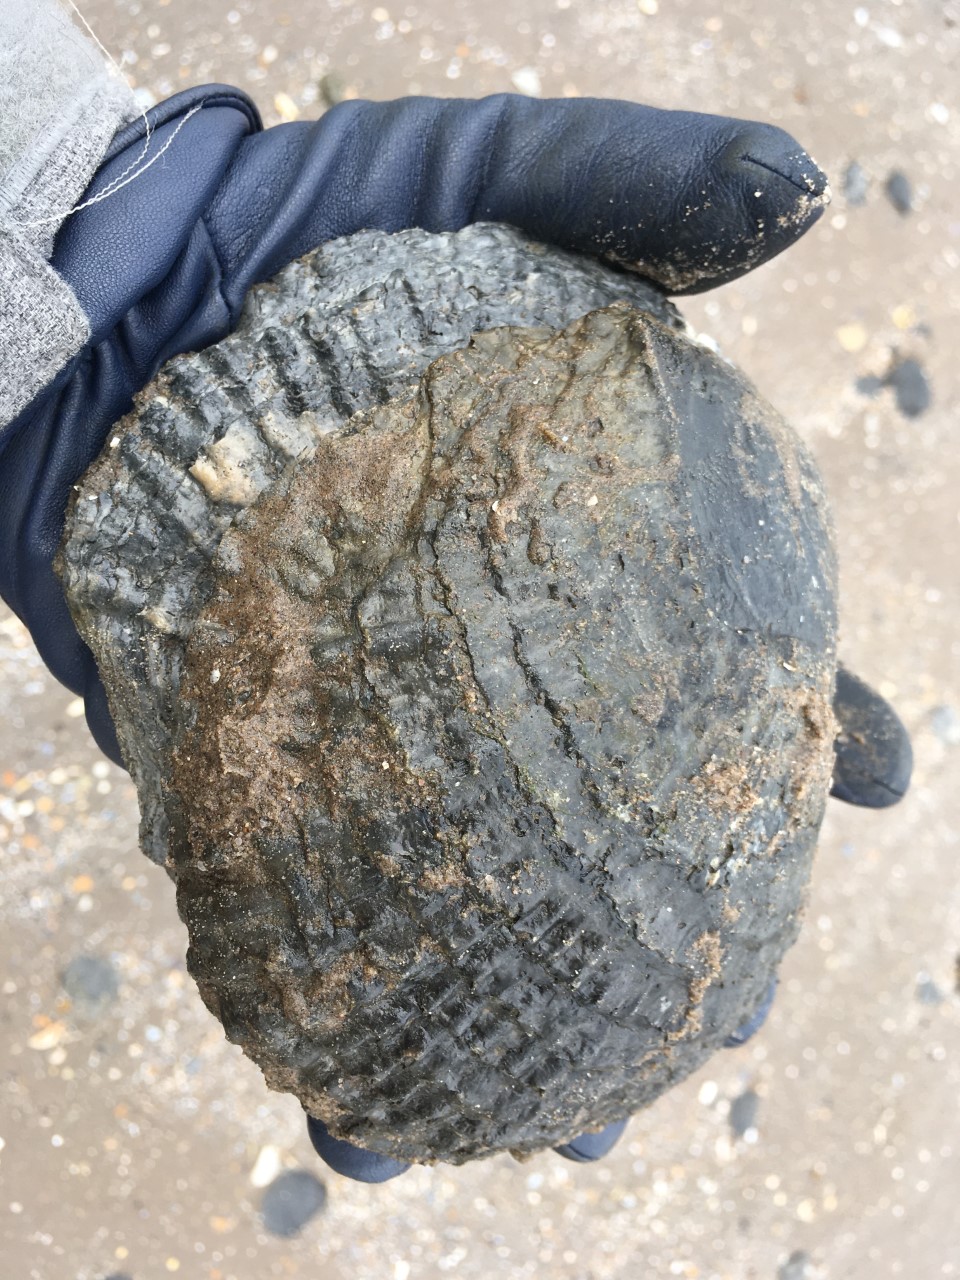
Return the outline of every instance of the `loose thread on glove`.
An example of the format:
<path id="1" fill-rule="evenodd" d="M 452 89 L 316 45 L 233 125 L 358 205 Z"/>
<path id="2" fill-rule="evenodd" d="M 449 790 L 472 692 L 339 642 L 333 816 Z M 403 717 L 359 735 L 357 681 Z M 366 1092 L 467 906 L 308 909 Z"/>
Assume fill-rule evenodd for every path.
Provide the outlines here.
<path id="1" fill-rule="evenodd" d="M 123 171 L 92 196 L 61 213 L 39 219 L 18 221 L 14 224 L 21 227 L 32 227 L 60 223 L 73 214 L 109 198 L 121 189 L 138 178 L 158 160 L 163 156 L 173 143 L 182 128 L 205 105 L 201 102 L 190 109 L 179 122 L 171 135 L 156 153 L 143 163 L 149 151 L 153 131 L 146 108 L 140 112 L 146 128 L 143 145 L 139 153 Z M 73 0 L 66 1 L 111 67 L 121 78 L 125 78 L 119 65 L 98 37 L 81 11 Z"/>

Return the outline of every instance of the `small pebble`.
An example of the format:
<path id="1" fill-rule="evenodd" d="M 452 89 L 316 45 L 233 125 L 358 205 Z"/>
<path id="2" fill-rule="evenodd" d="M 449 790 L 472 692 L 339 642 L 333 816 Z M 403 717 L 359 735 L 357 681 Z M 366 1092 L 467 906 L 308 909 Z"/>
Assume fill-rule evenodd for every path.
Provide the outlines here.
<path id="1" fill-rule="evenodd" d="M 867 330 L 862 324 L 855 322 L 840 326 L 836 331 L 836 337 L 841 347 L 849 353 L 853 354 L 863 350 L 867 344 L 869 337 Z"/>
<path id="2" fill-rule="evenodd" d="M 934 708 L 930 714 L 930 727 L 939 739 L 946 744 L 952 746 L 960 745 L 960 717 L 955 708 L 948 704 L 943 704 Z"/>
<path id="3" fill-rule="evenodd" d="M 320 97 L 325 106 L 332 107 L 344 100 L 346 83 L 341 75 L 335 71 L 330 71 L 323 75 L 318 83 Z"/>
<path id="4" fill-rule="evenodd" d="M 885 193 L 889 201 L 901 216 L 908 214 L 913 209 L 913 193 L 910 181 L 901 171 L 895 170 L 889 175 L 885 184 Z"/>
<path id="5" fill-rule="evenodd" d="M 251 1184 L 258 1188 L 265 1188 L 275 1179 L 282 1169 L 282 1159 L 280 1149 L 274 1145 L 268 1144 L 261 1149 L 254 1164 L 249 1176 Z"/>
<path id="6" fill-rule="evenodd" d="M 274 97 L 273 103 L 274 109 L 282 122 L 289 123 L 298 119 L 300 110 L 295 101 L 286 92 L 279 92 Z"/>
<path id="7" fill-rule="evenodd" d="M 807 1277 L 810 1260 L 809 1254 L 803 1250 L 795 1250 L 789 1257 L 778 1269 L 777 1280 L 803 1280 Z"/>
<path id="8" fill-rule="evenodd" d="M 99 1013 L 118 995 L 118 980 L 111 964 L 104 959 L 94 956 L 80 955 L 70 962 L 61 975 L 61 982 L 69 997 L 80 1010 L 87 1013 Z"/>
<path id="9" fill-rule="evenodd" d="M 865 396 L 874 397 L 885 387 L 893 391 L 897 408 L 902 415 L 909 418 L 918 417 L 929 408 L 932 398 L 931 388 L 924 370 L 919 361 L 911 357 L 895 358 L 889 370 L 883 378 L 871 374 L 858 378 L 855 384 L 857 392 Z"/>
<path id="10" fill-rule="evenodd" d="M 59 1020 L 53 1021 L 45 1020 L 38 1030 L 28 1038 L 27 1044 L 30 1049 L 40 1052 L 47 1052 L 55 1049 L 60 1045 L 66 1030 L 65 1025 Z"/>
<path id="11" fill-rule="evenodd" d="M 865 205 L 869 186 L 869 179 L 866 172 L 858 162 L 852 161 L 844 173 L 842 190 L 847 203 L 853 206 L 860 206 Z"/>
<path id="12" fill-rule="evenodd" d="M 883 389 L 885 383 L 883 379 L 874 375 L 866 375 L 856 380 L 856 389 L 860 394 L 873 398 Z"/>
<path id="13" fill-rule="evenodd" d="M 923 1004 L 933 1005 L 941 1003 L 944 997 L 942 992 L 936 983 L 929 976 L 917 981 L 915 992 L 916 999 Z"/>
<path id="14" fill-rule="evenodd" d="M 514 88 L 520 93 L 533 97 L 538 97 L 541 92 L 541 79 L 535 68 L 525 66 L 512 73 L 511 80 Z"/>
<path id="15" fill-rule="evenodd" d="M 700 1088 L 698 1095 L 698 1101 L 705 1106 L 711 1106 L 715 1101 L 718 1095 L 719 1090 L 716 1082 L 708 1079 Z"/>
<path id="16" fill-rule="evenodd" d="M 886 383 L 894 392 L 898 409 L 905 416 L 911 418 L 919 416 L 929 408 L 931 401 L 931 392 L 929 382 L 921 365 L 916 359 L 908 357 L 898 361 L 885 378 Z"/>
<path id="17" fill-rule="evenodd" d="M 266 1189 L 260 1206 L 264 1227 L 273 1234 L 285 1238 L 293 1237 L 324 1207 L 327 1197 L 324 1185 L 312 1174 L 302 1170 L 281 1173 Z"/>
<path id="18" fill-rule="evenodd" d="M 734 1100 L 731 1105 L 729 1116 L 730 1127 L 736 1137 L 742 1137 L 749 1130 L 756 1127 L 756 1120 L 759 1104 L 759 1097 L 754 1090 L 748 1089 Z"/>

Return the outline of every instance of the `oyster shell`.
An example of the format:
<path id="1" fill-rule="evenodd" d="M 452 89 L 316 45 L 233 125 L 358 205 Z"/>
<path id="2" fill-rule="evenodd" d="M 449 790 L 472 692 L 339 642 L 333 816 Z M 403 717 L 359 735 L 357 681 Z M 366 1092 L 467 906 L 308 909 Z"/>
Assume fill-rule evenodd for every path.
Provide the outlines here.
<path id="1" fill-rule="evenodd" d="M 80 485 L 60 563 L 72 609 L 97 658 L 141 803 L 143 848 L 172 873 L 190 938 L 189 965 L 206 1002 L 275 1088 L 292 1090 L 336 1135 L 400 1159 L 464 1161 L 499 1150 L 534 1151 L 634 1112 L 698 1066 L 758 1004 L 796 928 L 832 770 L 835 560 L 820 480 L 802 445 L 732 367 L 687 337 L 674 310 L 641 281 L 482 225 L 454 235 L 366 233 L 322 248 L 252 294 L 238 332 L 213 349 L 168 364 Z"/>

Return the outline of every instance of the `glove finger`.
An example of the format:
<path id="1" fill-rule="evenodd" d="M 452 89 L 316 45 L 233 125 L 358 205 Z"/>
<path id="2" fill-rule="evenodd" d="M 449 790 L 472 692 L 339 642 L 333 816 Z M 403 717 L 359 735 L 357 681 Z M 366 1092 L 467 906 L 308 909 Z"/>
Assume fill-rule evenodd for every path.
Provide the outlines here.
<path id="1" fill-rule="evenodd" d="M 885 808 L 898 802 L 909 788 L 913 759 L 911 745 L 905 728 L 891 706 L 865 683 L 841 666 L 838 670 L 833 706 L 840 728 L 835 744 L 835 761 L 831 796 L 865 808 Z"/>
<path id="2" fill-rule="evenodd" d="M 605 1157 L 621 1137 L 628 1123 L 628 1117 L 607 1126 L 599 1132 L 586 1132 L 568 1143 L 554 1148 L 556 1153 L 569 1160 L 576 1162 L 593 1162 Z"/>
<path id="3" fill-rule="evenodd" d="M 362 1149 L 344 1140 L 334 1137 L 320 1120 L 308 1114 L 307 1119 L 308 1134 L 315 1150 L 331 1169 L 344 1176 L 364 1183 L 381 1183 L 396 1177 L 405 1172 L 411 1165 L 383 1155 Z"/>
<path id="4" fill-rule="evenodd" d="M 656 281 L 671 295 L 698 292 L 740 276 L 788 247 L 819 217 L 827 200 L 827 179 L 791 136 L 774 126 L 697 113 L 664 111 L 634 104 L 595 100 L 564 104 L 522 99 L 509 104 L 487 186 L 478 203 L 478 214 L 513 223 L 566 247 L 612 259 Z"/>
<path id="5" fill-rule="evenodd" d="M 743 1045 L 756 1034 L 766 1021 L 774 1002 L 777 986 L 777 980 L 773 979 L 769 985 L 760 1003 L 752 1015 L 724 1040 L 724 1048 L 734 1048 Z"/>
<path id="6" fill-rule="evenodd" d="M 472 101 L 411 98 L 388 103 L 344 102 L 315 122 L 283 125 L 245 139 L 206 218 L 226 279 L 224 295 L 235 310 L 247 289 L 320 243 L 367 227 L 393 231 L 415 225 L 431 230 L 452 230 L 482 219 L 510 223 L 543 240 L 629 266 L 676 294 L 696 292 L 738 277 L 788 247 L 819 217 L 828 197 L 825 177 L 792 137 L 774 126 L 694 113 L 663 111 L 631 103 L 595 99 L 539 101 L 512 94 Z"/>
<path id="7" fill-rule="evenodd" d="M 242 92 L 217 85 L 184 91 L 151 111 L 152 147 L 165 149 L 163 165 L 153 165 L 104 200 L 68 218 L 59 235 L 52 263 L 76 293 L 98 342 L 171 270 L 189 268 L 172 295 L 187 307 L 155 319 L 150 363 L 169 356 L 175 330 L 177 351 L 214 340 L 213 328 L 235 323 L 248 288 L 327 240 L 365 228 L 454 230 L 481 219 L 507 222 L 551 243 L 625 264 L 655 280 L 671 293 L 693 293 L 738 277 L 790 246 L 820 216 L 829 198 L 825 175 L 791 136 L 774 125 L 603 99 L 540 100 L 501 94 L 478 100 L 411 97 L 385 103 L 343 102 L 314 122 L 296 122 L 261 131 L 256 110 Z M 115 185 L 143 146 L 144 121 L 138 119 L 119 133 L 84 198 Z M 142 366 L 149 343 L 137 332 L 133 360 Z M 106 287 L 102 262 L 112 262 Z M 205 232 L 192 243 L 200 218 Z M 226 300 L 230 318 L 216 313 Z"/>
<path id="8" fill-rule="evenodd" d="M 262 132 L 251 100 L 227 86 L 206 86 L 178 95 L 151 111 L 151 160 L 130 177 L 131 165 L 142 149 L 144 120 L 133 122 L 119 133 L 82 199 L 88 205 L 68 218 L 58 233 L 51 262 L 80 305 L 91 329 L 88 345 L 15 421 L 0 430 L 4 459 L 0 529 L 0 591 L 29 626 L 51 670 L 70 688 L 82 688 L 86 652 L 71 624 L 51 565 L 70 488 L 99 451 L 106 433 L 166 358 L 220 340 L 236 323 L 248 289 L 327 239 L 365 227 L 455 229 L 482 218 L 512 222 L 533 236 L 631 265 L 675 292 L 692 292 L 740 275 L 791 244 L 818 216 L 827 196 L 824 177 L 789 136 L 772 126 L 604 100 L 539 101 L 509 94 L 477 101 L 411 98 L 392 103 L 343 103 L 314 123 L 298 122 Z"/>

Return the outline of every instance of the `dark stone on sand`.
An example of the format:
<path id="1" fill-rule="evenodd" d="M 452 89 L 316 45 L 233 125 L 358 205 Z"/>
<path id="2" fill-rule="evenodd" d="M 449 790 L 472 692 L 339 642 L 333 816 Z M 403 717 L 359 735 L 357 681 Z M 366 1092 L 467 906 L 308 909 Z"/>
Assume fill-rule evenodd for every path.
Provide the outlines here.
<path id="1" fill-rule="evenodd" d="M 896 170 L 890 173 L 886 181 L 884 189 L 888 200 L 898 213 L 905 215 L 911 212 L 913 207 L 913 194 L 911 182 L 902 171 Z"/>
<path id="2" fill-rule="evenodd" d="M 929 408 L 932 397 L 929 381 L 920 362 L 912 357 L 895 357 L 888 371 L 882 378 L 875 375 L 864 375 L 857 379 L 855 386 L 859 394 L 872 398 L 877 396 L 883 389 L 888 388 L 893 391 L 898 410 L 904 417 L 913 418 L 919 416 Z"/>
<path id="3" fill-rule="evenodd" d="M 853 206 L 861 206 L 865 204 L 869 187 L 869 178 L 862 166 L 857 161 L 851 161 L 844 174 L 842 190 L 847 203 Z"/>
<path id="4" fill-rule="evenodd" d="M 77 1010 L 88 1014 L 101 1012 L 118 994 L 118 979 L 110 962 L 99 957 L 82 955 L 71 961 L 61 975 L 61 983 Z"/>
<path id="5" fill-rule="evenodd" d="M 856 390 L 861 394 L 873 398 L 885 387 L 885 380 L 875 375 L 866 375 L 857 379 L 856 384 Z"/>
<path id="6" fill-rule="evenodd" d="M 756 1127 L 756 1122 L 759 1105 L 759 1095 L 752 1089 L 748 1089 L 732 1101 L 729 1116 L 730 1125 L 735 1137 L 743 1137 L 748 1130 Z"/>
<path id="7" fill-rule="evenodd" d="M 897 360 L 884 381 L 894 392 L 898 409 L 906 417 L 912 418 L 919 416 L 929 408 L 931 401 L 931 391 L 928 379 L 919 361 L 911 357 Z"/>
<path id="8" fill-rule="evenodd" d="M 810 1255 L 805 1250 L 795 1250 L 790 1256 L 778 1269 L 777 1280 L 806 1280 L 810 1261 Z"/>
<path id="9" fill-rule="evenodd" d="M 313 1217 L 324 1208 L 327 1197 L 325 1186 L 314 1175 L 305 1170 L 283 1172 L 266 1188 L 261 1205 L 261 1214 L 264 1226 L 274 1235 L 284 1238 L 295 1237 Z"/>
<path id="10" fill-rule="evenodd" d="M 915 997 L 921 1004 L 934 1005 L 941 1003 L 944 998 L 943 993 L 939 987 L 928 975 L 917 981 L 915 992 Z"/>

